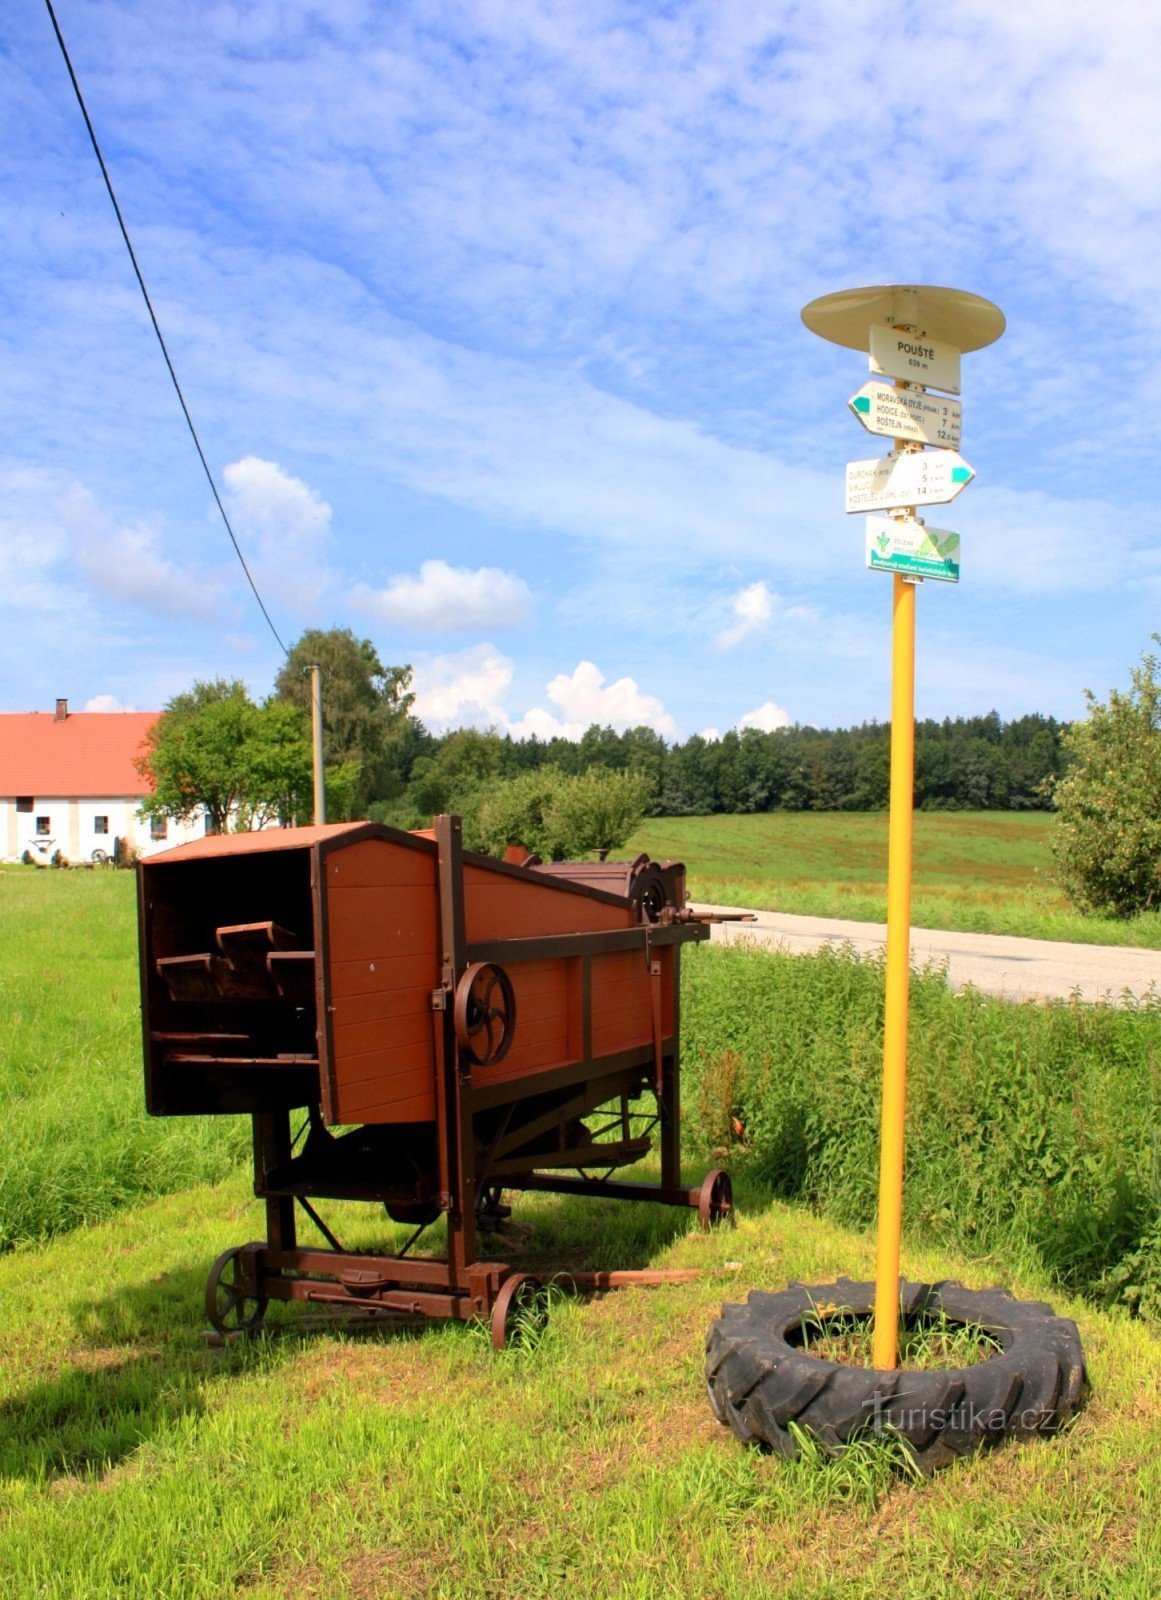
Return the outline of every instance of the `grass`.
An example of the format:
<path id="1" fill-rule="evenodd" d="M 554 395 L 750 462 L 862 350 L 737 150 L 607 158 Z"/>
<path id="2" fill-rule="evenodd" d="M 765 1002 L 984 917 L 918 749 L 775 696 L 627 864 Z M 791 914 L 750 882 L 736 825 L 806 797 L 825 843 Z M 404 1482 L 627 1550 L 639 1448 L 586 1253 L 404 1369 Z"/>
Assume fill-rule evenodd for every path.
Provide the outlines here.
<path id="1" fill-rule="evenodd" d="M 873 1275 L 872 1239 L 835 1219 L 860 1201 L 873 1125 L 876 973 L 862 963 L 708 950 L 687 953 L 688 1106 L 718 1111 L 728 1047 L 759 1086 L 786 1079 L 788 1117 L 768 1123 L 778 1157 L 835 1198 L 830 1218 L 770 1199 L 771 1170 L 753 1156 L 738 1175 L 739 1227 L 700 1235 L 685 1211 L 530 1195 L 517 1198 L 516 1229 L 488 1244 L 518 1267 L 697 1267 L 697 1281 L 576 1301 L 555 1294 L 546 1331 L 530 1312 L 523 1342 L 497 1356 L 477 1325 L 346 1332 L 290 1315 L 272 1336 L 214 1351 L 200 1341 L 204 1279 L 219 1250 L 262 1234 L 262 1211 L 235 1159 L 242 1128 L 216 1119 L 147 1120 L 142 1111 L 129 876 L 0 872 L 4 925 L 3 1216 L 36 1219 L 0 1262 L 0 1591 L 45 1600 L 270 1600 L 434 1596 L 456 1599 L 744 1600 L 774 1592 L 807 1600 L 1019 1596 L 1031 1600 L 1152 1600 L 1161 1563 L 1161 1340 L 1150 1322 L 1057 1294 L 1057 1309 L 1078 1319 L 1095 1388 L 1092 1401 L 1065 1435 L 960 1464 L 929 1482 L 914 1482 L 888 1443 L 870 1439 L 833 1461 L 810 1448 L 791 1464 L 743 1449 L 710 1415 L 702 1379 L 702 1341 L 723 1300 L 743 1300 L 749 1290 Z M 925 1127 L 996 1113 L 967 1155 L 993 1148 L 1080 1208 L 1052 1218 L 1061 1235 L 1099 1252 L 1103 1168 L 1083 1176 L 1104 1134 L 1149 1147 L 1156 1015 L 956 1001 L 933 979 L 916 981 L 917 1036 L 925 1041 L 914 1101 Z M 955 1230 L 923 1190 L 910 1218 L 902 1268 L 913 1281 L 953 1276 L 1041 1297 L 1048 1278 L 1036 1240 Z M 963 1158 L 935 1183 L 936 1198 L 963 1222 L 986 1220 L 993 1170 Z M 403 1241 L 375 1207 L 325 1207 L 353 1247 Z M 1073 1186 L 1048 1166 L 1068 1128 L 1087 1130 Z M 951 1068 L 961 1056 L 993 1064 L 981 1098 L 973 1100 Z M 1016 1090 L 1038 1082 L 1054 1118 L 1045 1130 Z"/>
<path id="2" fill-rule="evenodd" d="M 1095 1383 L 1094 1399 L 1066 1435 L 961 1464 L 926 1484 L 910 1480 L 883 1443 L 871 1440 L 839 1460 L 780 1461 L 744 1449 L 711 1418 L 701 1378 L 702 1340 L 723 1299 L 742 1299 L 749 1290 L 872 1272 L 871 1242 L 743 1189 L 739 1227 L 701 1236 L 681 1214 L 658 1237 L 654 1213 L 642 1208 L 527 1196 L 518 1216 L 533 1232 L 518 1255 L 552 1256 L 584 1233 L 590 1265 L 646 1263 L 699 1268 L 696 1282 L 555 1303 L 547 1332 L 530 1346 L 492 1354 L 485 1331 L 455 1326 L 363 1336 L 315 1329 L 214 1351 L 199 1341 L 201 1285 L 213 1254 L 260 1231 L 260 1213 L 241 1174 L 0 1260 L 0 1568 L 13 1595 L 92 1600 L 399 1596 L 498 1597 L 749 1597 L 771 1593 L 842 1600 L 889 1592 L 900 1596 L 1148 1597 L 1161 1554 L 1161 1343 L 1147 1325 L 1069 1302 L 1057 1308 L 1079 1319 Z M 972 1272 L 964 1260 L 909 1249 L 904 1269 L 914 1279 Z"/>
<path id="3" fill-rule="evenodd" d="M 155 1120 L 146 1115 L 143 1100 L 133 877 L 121 872 L 51 872 L 33 868 L 0 869 L 0 925 L 5 931 L 0 977 L 0 1117 L 0 1250 L 98 1219 L 130 1201 L 178 1189 L 217 1176 L 249 1148 L 248 1123 L 235 1118 Z"/>
<path id="4" fill-rule="evenodd" d="M 1074 1289 L 1161 1316 L 1161 999 L 1118 1005 L 1069 1002 L 1015 1004 L 971 991 L 953 995 L 939 971 L 912 976 L 909 1041 L 905 1221 L 917 1233 L 982 1257 L 994 1251 Z M 808 957 L 726 946 L 699 946 L 683 956 L 683 1105 L 694 1128 L 728 1166 L 747 1161 L 775 1194 L 805 1201 L 843 1225 L 870 1227 L 876 1214 L 883 1012 L 883 966 L 839 949 Z"/>
<path id="5" fill-rule="evenodd" d="M 955 1322 L 942 1313 L 910 1317 L 901 1322 L 897 1350 L 899 1366 L 912 1370 L 957 1369 L 988 1359 L 1002 1348 L 997 1340 L 978 1325 Z M 870 1318 L 841 1310 L 822 1316 L 804 1316 L 801 1329 L 801 1345 L 821 1359 L 845 1365 L 873 1367 L 873 1324 Z"/>
<path id="6" fill-rule="evenodd" d="M 626 846 L 626 855 L 645 850 L 658 859 L 678 859 L 687 863 L 690 898 L 704 902 L 880 923 L 886 918 L 887 822 L 886 813 L 775 813 L 646 819 Z M 1042 812 L 916 812 L 912 922 L 917 926 L 1071 941 L 1161 948 L 1161 913 L 1148 913 L 1129 920 L 1084 915 L 1072 909 L 1053 881 L 1049 837 L 1055 819 Z"/>

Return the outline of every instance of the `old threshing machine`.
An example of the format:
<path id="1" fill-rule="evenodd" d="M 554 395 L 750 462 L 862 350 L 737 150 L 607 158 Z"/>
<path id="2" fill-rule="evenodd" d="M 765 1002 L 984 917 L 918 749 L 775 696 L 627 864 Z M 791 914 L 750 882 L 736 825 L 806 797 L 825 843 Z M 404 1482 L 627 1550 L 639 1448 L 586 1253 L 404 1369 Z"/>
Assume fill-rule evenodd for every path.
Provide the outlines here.
<path id="1" fill-rule="evenodd" d="M 497 1344 L 524 1276 L 477 1253 L 479 1223 L 507 1215 L 502 1192 L 533 1189 L 695 1206 L 706 1223 L 730 1210 L 729 1178 L 713 1172 L 699 1188 L 682 1187 L 679 1154 L 679 946 L 709 931 L 684 908 L 684 869 L 650 862 L 518 865 L 463 851 L 459 819 L 444 815 L 427 834 L 359 822 L 207 838 L 154 856 L 138 868 L 147 1105 L 155 1115 L 246 1113 L 253 1119 L 256 1192 L 266 1201 L 267 1239 L 223 1253 L 207 1284 L 207 1313 L 220 1334 L 258 1324 L 271 1297 L 456 1319 L 490 1315 Z M 447 1218 L 447 1260 L 396 1254 L 345 1251 L 316 1202 L 372 1199 L 417 1233 L 442 1214 Z M 654 1131 L 660 1141 L 660 1183 L 636 1183 L 612 1176 L 646 1154 Z M 297 1208 L 312 1220 L 328 1247 L 298 1244 Z"/>

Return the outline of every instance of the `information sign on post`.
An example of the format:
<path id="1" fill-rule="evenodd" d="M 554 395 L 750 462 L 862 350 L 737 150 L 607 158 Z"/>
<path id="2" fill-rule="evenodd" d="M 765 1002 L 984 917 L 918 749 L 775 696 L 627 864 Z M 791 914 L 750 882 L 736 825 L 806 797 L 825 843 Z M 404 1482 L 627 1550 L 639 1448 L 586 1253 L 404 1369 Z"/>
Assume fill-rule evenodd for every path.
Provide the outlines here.
<path id="1" fill-rule="evenodd" d="M 868 381 L 848 402 L 851 410 L 867 431 L 877 436 L 909 440 L 938 447 L 958 449 L 962 433 L 962 406 L 958 400 L 930 394 L 921 389 L 900 388 Z"/>
<path id="2" fill-rule="evenodd" d="M 845 510 L 849 513 L 947 503 L 956 497 L 974 477 L 974 471 L 957 452 L 946 450 L 928 452 L 911 450 L 893 452 L 884 457 L 866 459 L 848 463 L 846 470 Z"/>
<path id="3" fill-rule="evenodd" d="M 866 520 L 866 563 L 868 568 L 893 572 L 912 577 L 959 583 L 960 539 L 958 533 L 930 527 L 920 520 L 910 517 L 868 516 Z"/>
<path id="4" fill-rule="evenodd" d="M 867 517 L 867 566 L 892 572 L 892 666 L 890 796 L 883 1064 L 873 1361 L 876 1368 L 895 1369 L 900 1313 L 900 1262 L 906 1093 L 914 772 L 914 686 L 916 586 L 926 578 L 959 581 L 959 535 L 927 527 L 912 514 L 917 505 L 950 501 L 972 479 L 973 471 L 957 453 L 962 418 L 958 403 L 925 393 L 928 387 L 959 394 L 961 354 L 991 344 L 1005 329 L 1004 315 L 992 302 L 961 290 L 917 285 L 879 285 L 827 294 L 802 310 L 805 326 L 834 343 L 869 353 L 871 373 L 897 379 L 894 390 L 868 383 L 848 403 L 868 431 L 913 445 L 882 458 L 847 465 L 847 511 L 898 509 L 904 515 Z M 927 454 L 922 445 L 950 446 Z"/>
<path id="5" fill-rule="evenodd" d="M 869 328 L 870 373 L 901 379 L 956 394 L 960 393 L 960 348 L 910 329 L 880 325 Z"/>

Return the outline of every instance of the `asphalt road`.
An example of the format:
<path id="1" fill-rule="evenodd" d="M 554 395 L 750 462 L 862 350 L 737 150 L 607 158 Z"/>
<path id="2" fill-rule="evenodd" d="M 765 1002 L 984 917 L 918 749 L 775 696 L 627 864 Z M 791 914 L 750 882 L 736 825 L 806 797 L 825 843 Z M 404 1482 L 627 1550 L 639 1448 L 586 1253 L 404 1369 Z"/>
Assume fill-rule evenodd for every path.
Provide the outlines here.
<path id="1" fill-rule="evenodd" d="M 1122 999 L 1126 991 L 1139 998 L 1154 989 L 1161 996 L 1161 951 L 922 929 L 911 930 L 912 961 L 919 966 L 947 963 L 950 986 L 958 990 L 969 984 L 984 992 L 1014 1000 L 1066 998 L 1075 993 L 1085 1000 Z M 756 911 L 754 923 L 721 923 L 713 926 L 712 941 L 724 943 L 745 940 L 798 954 L 813 952 L 826 944 L 850 944 L 860 955 L 880 951 L 886 942 L 885 925 Z M 699 905 L 698 911 L 727 911 L 739 908 Z"/>

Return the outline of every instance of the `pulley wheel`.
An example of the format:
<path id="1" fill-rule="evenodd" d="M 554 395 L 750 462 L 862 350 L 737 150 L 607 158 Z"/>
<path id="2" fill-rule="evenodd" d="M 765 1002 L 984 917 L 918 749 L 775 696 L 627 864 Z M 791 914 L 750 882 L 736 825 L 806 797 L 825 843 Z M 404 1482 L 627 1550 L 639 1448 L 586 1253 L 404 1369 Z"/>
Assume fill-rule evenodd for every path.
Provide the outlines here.
<path id="1" fill-rule="evenodd" d="M 454 1022 L 457 1041 L 474 1065 L 483 1066 L 496 1064 L 504 1058 L 512 1043 L 516 1022 L 516 998 L 510 978 L 503 968 L 493 963 L 474 963 L 465 970 L 456 989 L 454 1005 Z"/>

